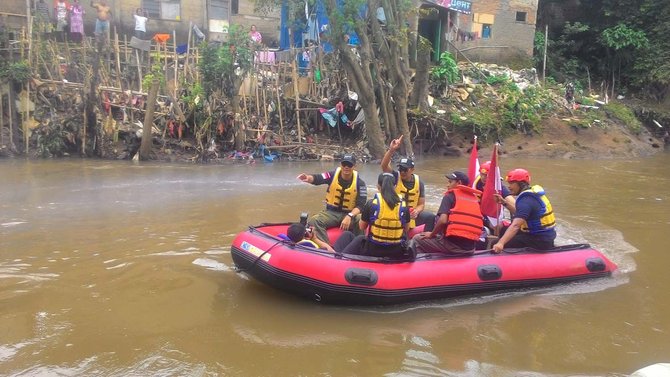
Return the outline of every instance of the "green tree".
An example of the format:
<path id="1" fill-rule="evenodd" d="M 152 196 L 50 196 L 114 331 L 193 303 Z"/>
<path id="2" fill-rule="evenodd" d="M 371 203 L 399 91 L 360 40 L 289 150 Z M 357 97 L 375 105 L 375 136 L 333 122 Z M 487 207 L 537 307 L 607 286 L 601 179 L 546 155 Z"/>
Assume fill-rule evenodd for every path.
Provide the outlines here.
<path id="1" fill-rule="evenodd" d="M 352 87 L 359 95 L 359 101 L 365 114 L 365 126 L 370 154 L 376 158 L 381 158 L 386 150 L 385 137 L 397 137 L 401 134 L 405 135 L 403 141 L 406 154 L 411 155 L 413 151 L 407 117 L 408 97 L 411 87 L 409 81 L 409 45 L 416 47 L 416 26 L 411 28 L 407 25 L 416 25 L 416 14 L 418 6 L 415 0 L 348 0 L 343 2 L 336 0 L 323 0 L 329 19 L 329 32 L 323 37 L 334 46 L 339 60 L 347 73 L 347 78 Z M 305 2 L 296 0 L 288 0 L 292 22 L 303 22 Z M 355 31 L 359 38 L 360 44 L 354 50 L 348 43 L 348 35 Z M 386 21 L 383 25 L 376 17 L 376 10 L 381 7 L 384 11 Z M 269 2 L 277 6 L 276 0 L 257 0 L 257 8 L 262 7 Z M 429 70 L 417 71 L 416 82 L 421 82 L 420 72 L 426 76 Z M 309 0 L 308 5 L 315 6 L 315 0 Z M 386 134 L 381 126 L 385 126 Z M 416 98 L 416 103 L 422 102 Z"/>
<path id="2" fill-rule="evenodd" d="M 230 100 L 233 114 L 235 114 L 234 124 L 235 134 L 235 148 L 243 151 L 245 142 L 245 135 L 242 129 L 242 124 L 237 118 L 240 104 L 239 91 L 244 80 L 251 70 L 253 62 L 253 51 L 248 33 L 235 24 L 229 29 L 228 41 L 220 45 L 206 44 L 201 47 L 202 57 L 199 64 L 199 68 L 202 75 L 203 88 L 207 97 L 211 100 L 224 97 Z M 195 133 L 199 136 L 210 136 L 211 132 L 210 127 L 213 122 L 204 122 L 202 129 Z"/>

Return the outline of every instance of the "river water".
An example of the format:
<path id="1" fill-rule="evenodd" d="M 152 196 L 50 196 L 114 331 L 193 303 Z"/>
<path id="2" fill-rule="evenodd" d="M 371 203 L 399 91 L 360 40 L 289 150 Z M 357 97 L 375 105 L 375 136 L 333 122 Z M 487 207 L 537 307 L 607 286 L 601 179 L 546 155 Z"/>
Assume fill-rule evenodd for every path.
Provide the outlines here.
<path id="1" fill-rule="evenodd" d="M 163 376 L 433 376 L 584 376 L 625 375 L 648 364 L 670 361 L 670 249 L 670 153 L 644 160 L 539 160 L 501 159 L 502 168 L 526 167 L 548 193 L 558 217 L 559 243 L 589 242 L 619 265 L 619 272 L 610 278 L 534 290 L 389 307 L 358 308 L 325 306 L 281 293 L 234 272 L 229 246 L 236 233 L 261 222 L 296 221 L 302 211 L 313 213 L 321 209 L 325 188 L 301 184 L 295 177 L 301 172 L 320 172 L 334 167 L 334 163 L 291 163 L 196 166 L 100 161 L 0 161 L 0 375 Z M 417 161 L 417 171 L 426 183 L 428 208 L 436 209 L 446 183 L 443 174 L 454 169 L 466 169 L 468 159 L 434 158 Z M 379 170 L 377 165 L 359 165 L 363 177 L 372 190 Z"/>

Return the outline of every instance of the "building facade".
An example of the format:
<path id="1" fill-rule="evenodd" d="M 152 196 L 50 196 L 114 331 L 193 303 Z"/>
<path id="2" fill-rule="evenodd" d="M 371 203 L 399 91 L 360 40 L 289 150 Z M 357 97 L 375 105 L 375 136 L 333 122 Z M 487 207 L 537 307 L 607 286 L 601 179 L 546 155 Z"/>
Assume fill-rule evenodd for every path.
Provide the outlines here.
<path id="1" fill-rule="evenodd" d="M 264 13 L 255 12 L 253 0 L 105 0 L 112 11 L 113 21 L 111 25 L 120 34 L 133 35 L 135 23 L 133 16 L 138 8 L 143 8 L 148 12 L 149 20 L 146 25 L 148 37 L 157 34 L 176 34 L 177 43 L 185 42 L 188 37 L 190 28 L 193 24 L 206 35 L 209 40 L 221 41 L 226 39 L 230 25 L 237 25 L 248 30 L 252 25 L 257 25 L 257 30 L 262 34 L 264 43 L 268 44 L 277 43 L 279 35 L 279 8 L 270 10 Z M 3 0 L 0 9 L 0 20 L 4 20 L 6 26 L 18 29 L 26 26 L 27 5 L 25 0 Z M 86 34 L 92 37 L 95 25 L 95 9 L 90 6 L 90 0 L 80 0 L 85 10 L 84 23 Z M 53 0 L 44 0 L 49 6 L 51 15 L 53 18 Z M 35 2 L 40 0 L 30 0 L 32 10 L 35 10 Z"/>
<path id="2" fill-rule="evenodd" d="M 421 19 L 419 25 L 419 33 L 432 41 L 435 52 L 433 59 L 437 61 L 440 52 L 448 51 L 455 55 L 462 53 L 473 61 L 478 61 L 505 64 L 512 62 L 527 61 L 532 57 L 537 16 L 538 0 L 425 0 L 421 7 L 430 11 L 427 16 Z"/>

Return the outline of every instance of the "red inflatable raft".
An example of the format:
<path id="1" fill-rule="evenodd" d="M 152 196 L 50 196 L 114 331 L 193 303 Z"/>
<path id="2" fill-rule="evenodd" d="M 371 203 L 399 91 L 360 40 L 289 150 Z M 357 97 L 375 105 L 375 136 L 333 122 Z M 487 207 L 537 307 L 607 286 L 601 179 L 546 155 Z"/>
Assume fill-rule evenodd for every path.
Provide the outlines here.
<path id="1" fill-rule="evenodd" d="M 391 304 L 477 294 L 493 291 L 535 287 L 608 276 L 618 267 L 598 251 L 585 244 L 561 246 L 549 251 L 539 251 L 531 249 L 507 249 L 500 254 L 494 254 L 487 250 L 477 251 L 473 256 L 451 256 L 440 254 L 418 254 L 415 259 L 392 260 L 344 254 L 336 254 L 297 245 L 279 236 L 287 231 L 288 224 L 265 224 L 249 229 L 237 235 L 231 247 L 232 258 L 238 270 L 249 275 L 266 284 L 307 298 L 326 303 L 360 305 Z M 331 240 L 336 239 L 339 229 L 329 230 Z"/>

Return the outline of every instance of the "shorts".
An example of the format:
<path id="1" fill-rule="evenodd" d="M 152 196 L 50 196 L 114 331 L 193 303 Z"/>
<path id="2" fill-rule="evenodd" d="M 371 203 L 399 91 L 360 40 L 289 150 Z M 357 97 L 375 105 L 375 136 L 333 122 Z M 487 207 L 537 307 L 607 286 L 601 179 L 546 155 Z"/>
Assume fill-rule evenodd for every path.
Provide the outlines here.
<path id="1" fill-rule="evenodd" d="M 96 35 L 100 34 L 104 32 L 108 34 L 110 29 L 109 26 L 109 21 L 104 21 L 97 19 L 96 18 L 95 33 Z"/>

